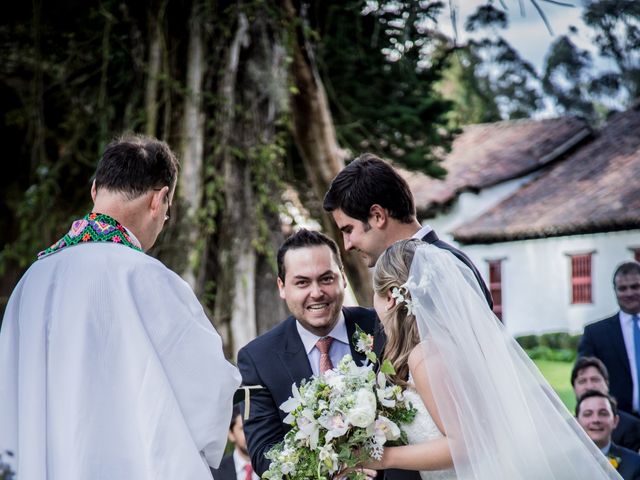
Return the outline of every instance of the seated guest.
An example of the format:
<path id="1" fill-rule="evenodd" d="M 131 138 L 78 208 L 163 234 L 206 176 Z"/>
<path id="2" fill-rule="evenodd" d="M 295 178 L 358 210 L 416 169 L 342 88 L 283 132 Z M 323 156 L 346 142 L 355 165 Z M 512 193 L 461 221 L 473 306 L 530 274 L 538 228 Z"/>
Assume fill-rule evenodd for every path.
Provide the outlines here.
<path id="1" fill-rule="evenodd" d="M 617 406 L 615 400 L 607 394 L 597 390 L 588 390 L 578 400 L 576 407 L 576 418 L 587 434 L 608 458 L 624 480 L 640 480 L 640 455 L 632 450 L 619 446 L 612 442 L 611 435 L 619 420 Z"/>
<path id="2" fill-rule="evenodd" d="M 224 456 L 218 469 L 211 469 L 214 480 L 259 480 L 259 476 L 253 471 L 246 443 L 243 427 L 243 418 L 242 414 L 244 407 L 243 403 L 234 404 L 233 412 L 228 434 L 228 440 L 234 444 L 234 449 L 232 453 Z"/>
<path id="3" fill-rule="evenodd" d="M 587 390 L 596 390 L 609 395 L 609 377 L 607 368 L 601 360 L 595 357 L 581 357 L 576 361 L 571 374 L 571 382 L 577 399 L 583 395 Z M 640 449 L 640 419 L 626 412 L 618 410 L 619 422 L 612 434 L 612 439 L 615 444 L 632 450 L 638 452 Z"/>

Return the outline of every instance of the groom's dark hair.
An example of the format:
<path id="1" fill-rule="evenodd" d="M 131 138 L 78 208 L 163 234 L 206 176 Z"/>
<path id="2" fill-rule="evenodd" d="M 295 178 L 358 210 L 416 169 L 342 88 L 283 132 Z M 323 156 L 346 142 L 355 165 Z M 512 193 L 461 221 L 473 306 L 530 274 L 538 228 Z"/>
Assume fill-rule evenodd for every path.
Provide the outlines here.
<path id="1" fill-rule="evenodd" d="M 284 284 L 286 273 L 284 262 L 287 250 L 325 245 L 329 247 L 340 270 L 343 270 L 343 265 L 338 247 L 335 241 L 320 232 L 305 229 L 301 229 L 286 239 L 280 247 L 277 253 L 277 258 L 278 276 Z"/>
<path id="2" fill-rule="evenodd" d="M 333 180 L 324 198 L 323 205 L 324 210 L 330 212 L 339 209 L 349 216 L 367 225 L 372 205 L 377 204 L 388 211 L 389 216 L 403 223 L 410 223 L 415 220 L 416 210 L 413 196 L 407 183 L 401 175 L 389 164 L 372 153 L 364 153 L 347 165 Z"/>

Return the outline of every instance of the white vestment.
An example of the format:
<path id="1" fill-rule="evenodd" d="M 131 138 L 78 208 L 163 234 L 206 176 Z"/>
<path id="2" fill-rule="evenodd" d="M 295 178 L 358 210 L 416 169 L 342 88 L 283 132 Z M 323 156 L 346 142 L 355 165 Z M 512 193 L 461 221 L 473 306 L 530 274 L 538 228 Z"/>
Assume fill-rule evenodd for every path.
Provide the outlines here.
<path id="1" fill-rule="evenodd" d="M 13 466 L 19 480 L 211 480 L 208 464 L 217 468 L 225 448 L 232 408 L 232 395 L 241 382 L 237 369 L 224 358 L 220 339 L 189 286 L 180 277 L 152 257 L 128 247 L 112 243 L 88 243 L 66 248 L 35 262 L 19 282 L 8 302 L 0 334 L 0 452 L 11 450 L 15 454 Z"/>

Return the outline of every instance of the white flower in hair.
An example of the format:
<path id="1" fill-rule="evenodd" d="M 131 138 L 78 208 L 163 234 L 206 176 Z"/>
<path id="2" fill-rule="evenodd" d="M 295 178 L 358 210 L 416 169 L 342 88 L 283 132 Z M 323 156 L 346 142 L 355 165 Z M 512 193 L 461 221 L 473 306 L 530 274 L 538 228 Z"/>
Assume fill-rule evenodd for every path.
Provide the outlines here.
<path id="1" fill-rule="evenodd" d="M 398 305 L 404 305 L 409 315 L 412 315 L 414 311 L 413 305 L 408 288 L 406 283 L 398 287 L 393 287 L 391 293 L 392 296 L 395 300 Z"/>

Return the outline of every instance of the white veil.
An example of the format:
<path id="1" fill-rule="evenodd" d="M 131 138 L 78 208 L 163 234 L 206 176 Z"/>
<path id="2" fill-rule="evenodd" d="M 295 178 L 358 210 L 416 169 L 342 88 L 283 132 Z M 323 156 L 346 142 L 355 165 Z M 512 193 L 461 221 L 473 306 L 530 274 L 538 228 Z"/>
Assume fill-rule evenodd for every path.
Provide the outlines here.
<path id="1" fill-rule="evenodd" d="M 521 479 L 525 480 L 614 479 L 621 478 L 575 420 L 523 350 L 507 332 L 488 306 L 470 269 L 449 252 L 426 244 L 421 244 L 416 250 L 407 284 L 420 334 L 428 374 L 435 399 L 449 442 L 458 479 Z"/>

